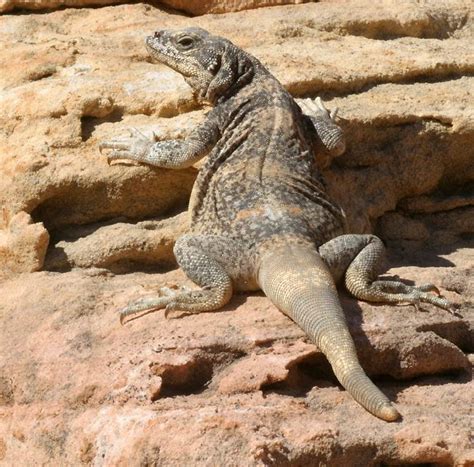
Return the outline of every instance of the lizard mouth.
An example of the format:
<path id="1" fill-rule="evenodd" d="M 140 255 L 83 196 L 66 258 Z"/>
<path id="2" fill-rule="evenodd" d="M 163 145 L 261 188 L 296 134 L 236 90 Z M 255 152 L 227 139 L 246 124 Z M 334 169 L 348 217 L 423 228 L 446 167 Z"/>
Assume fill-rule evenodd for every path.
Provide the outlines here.
<path id="1" fill-rule="evenodd" d="M 160 62 L 171 65 L 171 63 L 168 63 L 169 59 L 173 59 L 177 60 L 177 53 L 171 47 L 167 46 L 161 41 L 159 37 L 156 32 L 154 36 L 147 36 L 145 40 L 145 44 L 148 51 L 153 58 Z"/>
<path id="2" fill-rule="evenodd" d="M 169 67 L 183 75 L 185 77 L 193 77 L 198 73 L 202 73 L 199 63 L 191 57 L 179 52 L 166 38 L 162 32 L 156 31 L 153 36 L 147 36 L 145 40 L 145 46 L 150 55 L 156 62 L 161 63 Z"/>

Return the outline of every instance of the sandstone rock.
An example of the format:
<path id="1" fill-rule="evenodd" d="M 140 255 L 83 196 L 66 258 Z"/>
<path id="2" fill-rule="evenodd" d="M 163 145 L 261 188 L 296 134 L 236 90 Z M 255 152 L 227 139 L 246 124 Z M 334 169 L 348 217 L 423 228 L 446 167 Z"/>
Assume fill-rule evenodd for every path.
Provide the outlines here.
<path id="1" fill-rule="evenodd" d="M 23 272 L 31 272 L 36 271 L 42 268 L 49 241 L 49 235 L 42 223 L 33 224 L 31 216 L 24 212 L 20 212 L 13 216 L 9 222 L 8 229 L 0 232 L 0 277 Z"/>
<path id="2" fill-rule="evenodd" d="M 163 5 L 195 15 L 199 15 L 211 13 L 222 13 L 257 8 L 267 7 L 277 5 L 300 4 L 310 0 L 227 0 L 223 1 L 213 0 L 188 1 L 190 0 L 161 0 Z M 120 0 L 0 0 L 0 12 L 6 12 L 15 9 L 42 10 L 57 8 L 63 6 L 72 7 L 96 6 L 125 3 Z"/>
<path id="3" fill-rule="evenodd" d="M 270 351 L 265 353 L 253 354 L 231 366 L 227 372 L 223 375 L 217 383 L 218 391 L 222 393 L 251 392 L 261 389 L 266 386 L 288 380 L 291 368 L 315 353 L 314 346 L 300 342 L 296 342 L 294 346 L 282 345 L 274 345 Z"/>
<path id="4" fill-rule="evenodd" d="M 0 30 L 0 42 L 4 44 L 1 62 L 13 71 L 0 77 L 4 91 L 0 96 L 1 143 L 6 155 L 2 168 L 0 200 L 9 217 L 25 210 L 37 222 L 43 222 L 50 233 L 81 224 L 96 224 L 116 218 L 134 221 L 158 216 L 185 205 L 196 171 L 171 172 L 141 167 L 108 166 L 97 150 L 99 141 L 127 131 L 133 125 L 146 132 L 157 131 L 160 138 L 184 137 L 203 116 L 203 111 L 187 112 L 198 107 L 182 78 L 167 68 L 149 63 L 142 38 L 156 27 L 176 27 L 195 24 L 227 36 L 256 55 L 297 95 L 322 95 L 331 107 L 340 107 L 341 122 L 348 135 L 348 151 L 325 172 L 331 194 L 344 208 L 352 231 L 371 232 L 381 216 L 392 211 L 406 198 L 415 199 L 441 188 L 444 196 L 456 196 L 474 176 L 469 149 L 473 137 L 471 96 L 474 80 L 462 73 L 472 73 L 472 22 L 465 20 L 471 9 L 466 4 L 453 2 L 430 2 L 415 6 L 409 2 L 388 4 L 376 9 L 356 1 L 342 8 L 336 3 L 313 4 L 236 13 L 241 19 L 239 33 L 232 26 L 234 16 L 183 18 L 142 5 L 126 5 L 93 10 L 58 11 L 47 15 L 8 16 L 9 27 Z M 431 235 L 407 233 L 412 247 L 424 243 L 449 244 L 471 232 L 469 212 L 460 213 L 464 206 L 439 208 L 430 220 L 417 219 L 429 230 L 433 224 L 448 224 L 448 230 L 436 228 Z M 377 230 L 385 239 L 400 238 L 388 220 Z M 85 265 L 97 258 L 96 267 L 105 264 L 94 252 L 82 252 L 92 260 L 76 263 Z M 113 22 L 114 30 L 107 33 L 107 52 L 102 52 L 103 34 Z M 451 222 L 447 210 L 466 221 Z M 22 38 L 27 30 L 32 43 L 24 43 Z M 251 24 L 260 24 L 257 37 Z M 140 28 L 130 19 L 140 18 Z M 152 252 L 153 244 L 144 248 Z"/>
<path id="5" fill-rule="evenodd" d="M 262 296 L 236 297 L 224 310 L 167 320 L 160 311 L 120 325 L 116 311 L 130 300 L 166 285 L 171 287 L 188 282 L 179 270 L 156 276 L 141 272 L 115 276 L 103 269 L 74 270 L 62 273 L 36 272 L 0 283 L 1 354 L 0 371 L 0 437 L 5 443 L 3 463 L 12 464 L 18 457 L 29 463 L 83 462 L 140 464 L 144 462 L 183 463 L 203 465 L 233 458 L 236 464 L 262 465 L 278 458 L 282 462 L 319 462 L 329 465 L 371 465 L 407 462 L 455 462 L 469 457 L 470 405 L 474 388 L 465 371 L 467 360 L 460 349 L 473 352 L 472 311 L 462 319 L 428 306 L 429 314 L 409 307 L 376 306 L 357 302 L 343 295 L 343 304 L 364 367 L 372 376 L 389 374 L 397 378 L 414 378 L 403 382 L 377 380 L 377 384 L 397 405 L 405 419 L 396 425 L 374 419 L 341 390 L 318 349 L 304 340 L 304 333 Z M 401 267 L 389 273 L 426 282 L 427 275 L 440 284 L 448 272 L 442 268 Z M 463 267 L 463 251 L 445 257 Z M 453 300 L 460 300 L 456 292 L 442 291 Z M 466 287 L 465 299 L 472 300 L 472 287 Z M 469 285 L 469 279 L 461 272 L 459 279 Z"/>
<path id="6" fill-rule="evenodd" d="M 378 228 L 378 233 L 391 244 L 403 245 L 408 248 L 421 247 L 429 245 L 445 245 L 454 244 L 465 236 L 468 236 L 474 232 L 474 207 L 469 207 L 437 212 L 436 214 L 417 215 L 405 216 L 398 212 L 390 212 L 385 214 L 379 219 Z"/>
<path id="7" fill-rule="evenodd" d="M 63 270 L 75 267 L 102 267 L 117 271 L 140 265 L 169 268 L 177 266 L 173 253 L 173 248 L 176 238 L 186 233 L 188 226 L 188 216 L 186 212 L 177 216 L 161 220 L 149 220 L 136 223 L 118 222 L 92 225 L 61 230 L 62 240 L 56 239 L 56 243 L 49 251 L 45 267 L 49 270 Z"/>
<path id="8" fill-rule="evenodd" d="M 173 8 L 184 11 L 193 15 L 200 15 L 212 13 L 222 13 L 260 8 L 278 5 L 297 4 L 301 4 L 310 0 L 226 0 L 222 1 L 216 0 L 205 0 L 193 1 L 191 2 L 187 0 L 161 0 L 162 3 Z"/>
<path id="9" fill-rule="evenodd" d="M 106 5 L 118 3 L 124 3 L 119 0 L 95 0 L 91 1 L 77 0 L 0 0 L 0 12 L 8 12 L 15 9 L 38 10 L 54 9 L 63 6 L 70 7 L 95 6 Z"/>
<path id="10" fill-rule="evenodd" d="M 430 464 L 468 466 L 474 462 L 471 439 L 473 386 L 469 370 L 474 352 L 472 225 L 473 78 L 473 7 L 462 0 L 376 3 L 367 0 L 317 3 L 190 18 L 141 4 L 3 16 L 0 26 L 0 67 L 9 71 L 0 75 L 0 206 L 0 259 L 2 272 L 0 314 L 0 459 L 4 464 L 51 465 L 364 465 Z M 203 118 L 206 108 L 195 100 L 181 76 L 149 61 L 142 38 L 157 28 L 198 25 L 230 38 L 263 61 L 296 97 L 322 97 L 330 108 L 337 107 L 348 138 L 348 151 L 324 171 L 332 195 L 345 209 L 353 232 L 377 231 L 389 245 L 390 276 L 398 276 L 410 283 L 435 282 L 443 295 L 461 306 L 456 316 L 429 306 L 423 308 L 378 306 L 355 301 L 341 290 L 341 300 L 363 366 L 404 415 L 399 423 L 389 425 L 370 416 L 340 388 L 321 352 L 305 338 L 304 333 L 260 294 L 235 297 L 222 311 L 166 320 L 160 310 L 120 326 L 116 311 L 139 296 L 155 293 L 159 287 L 193 286 L 180 271 L 160 272 L 173 266 L 172 243 L 187 227 L 185 208 L 197 169 L 175 172 L 121 164 L 110 166 L 98 151 L 99 142 L 134 126 L 159 138 L 182 138 Z"/>

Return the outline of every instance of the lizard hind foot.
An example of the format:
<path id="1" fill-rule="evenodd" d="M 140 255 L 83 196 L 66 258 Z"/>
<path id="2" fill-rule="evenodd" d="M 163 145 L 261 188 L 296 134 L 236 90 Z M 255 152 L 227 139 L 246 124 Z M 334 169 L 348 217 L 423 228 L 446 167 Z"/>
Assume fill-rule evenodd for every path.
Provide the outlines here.
<path id="1" fill-rule="evenodd" d="M 184 314 L 194 314 L 206 311 L 213 311 L 222 307 L 230 298 L 232 291 L 225 288 L 214 288 L 209 286 L 205 286 L 199 289 L 190 289 L 186 287 L 181 287 L 177 289 L 172 289 L 164 287 L 159 290 L 160 296 L 155 296 L 143 297 L 131 303 L 119 311 L 120 321 L 122 325 L 125 319 L 141 312 L 146 312 L 144 314 L 162 309 L 165 309 L 165 317 L 170 318 L 174 317 L 169 312 L 176 311 L 184 312 Z"/>
<path id="2" fill-rule="evenodd" d="M 369 301 L 377 301 L 398 304 L 413 304 L 417 310 L 421 303 L 428 303 L 445 310 L 452 314 L 456 314 L 456 306 L 451 302 L 441 296 L 437 287 L 432 284 L 425 284 L 418 286 L 412 286 L 396 281 L 376 280 L 369 286 L 367 291 L 370 295 Z"/>
<path id="3" fill-rule="evenodd" d="M 169 309 L 175 309 L 174 306 L 178 300 L 177 299 L 181 296 L 190 294 L 191 290 L 184 286 L 183 286 L 178 289 L 173 289 L 166 287 L 159 288 L 159 296 L 153 296 L 143 297 L 130 303 L 119 311 L 120 323 L 123 325 L 126 318 L 130 317 L 141 312 L 147 312 L 145 314 L 162 309 L 166 309 L 165 313 L 165 317 L 169 317 L 167 315 Z"/>
<path id="4" fill-rule="evenodd" d="M 123 325 L 126 318 L 130 317 L 137 314 L 141 312 L 149 312 L 156 311 L 162 309 L 166 307 L 170 299 L 169 297 L 146 297 L 137 300 L 131 303 L 119 311 L 120 323 Z"/>

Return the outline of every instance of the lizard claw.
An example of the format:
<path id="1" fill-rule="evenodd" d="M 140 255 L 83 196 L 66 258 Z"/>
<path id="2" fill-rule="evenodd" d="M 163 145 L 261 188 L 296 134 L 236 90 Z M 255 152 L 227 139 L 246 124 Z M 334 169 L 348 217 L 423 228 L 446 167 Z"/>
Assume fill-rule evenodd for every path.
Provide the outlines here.
<path id="1" fill-rule="evenodd" d="M 321 98 L 318 95 L 314 101 L 317 107 L 322 111 L 327 113 L 327 109 L 324 105 Z"/>
<path id="2" fill-rule="evenodd" d="M 104 141 L 99 144 L 99 152 L 102 154 L 105 149 L 112 151 L 106 156 L 109 163 L 116 161 L 130 163 L 129 161 L 133 161 L 137 163 L 145 160 L 148 153 L 155 142 L 154 137 L 150 138 L 134 127 L 128 129 L 129 136 L 125 137 L 117 137 L 110 140 Z"/>
<path id="3" fill-rule="evenodd" d="M 123 325 L 126 318 L 132 315 L 134 315 L 142 311 L 147 312 L 155 311 L 166 307 L 170 300 L 170 297 L 164 296 L 145 297 L 137 300 L 131 303 L 119 311 L 119 315 L 120 323 Z"/>
<path id="4" fill-rule="evenodd" d="M 182 297 L 188 295 L 192 292 L 187 286 L 182 286 L 178 289 L 174 289 L 167 287 L 163 287 L 159 289 L 159 296 L 153 296 L 143 297 L 131 303 L 119 311 L 119 315 L 120 323 L 123 325 L 126 318 L 141 312 L 147 312 L 144 314 L 154 311 L 165 309 L 165 317 L 169 318 L 169 312 L 174 310 L 179 309 L 179 301 L 176 297 Z"/>
<path id="5" fill-rule="evenodd" d="M 325 117 L 330 119 L 334 122 L 336 118 L 339 111 L 339 108 L 336 107 L 334 110 L 330 111 L 327 108 L 324 104 L 320 97 L 315 98 L 315 102 L 319 110 Z"/>
<path id="6" fill-rule="evenodd" d="M 149 140 L 151 138 L 149 138 L 143 133 L 136 128 L 135 127 L 131 127 L 128 129 L 130 137 L 134 137 L 136 138 Z M 154 133 L 153 134 L 154 136 Z"/>

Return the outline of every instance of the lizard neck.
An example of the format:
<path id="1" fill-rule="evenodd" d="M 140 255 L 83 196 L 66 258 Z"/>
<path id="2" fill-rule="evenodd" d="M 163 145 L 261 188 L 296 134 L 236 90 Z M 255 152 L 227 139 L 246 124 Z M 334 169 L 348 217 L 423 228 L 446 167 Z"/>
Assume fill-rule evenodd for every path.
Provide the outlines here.
<path id="1" fill-rule="evenodd" d="M 244 89 L 249 86 L 252 87 L 253 82 L 259 82 L 266 79 L 274 79 L 268 71 L 257 59 L 238 49 L 231 48 L 223 55 L 221 66 L 214 78 L 208 85 L 206 89 L 200 92 L 211 104 L 215 106 L 223 103 L 240 93 Z"/>

